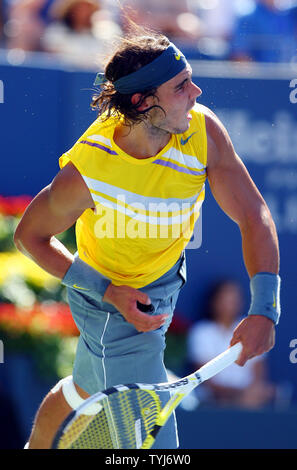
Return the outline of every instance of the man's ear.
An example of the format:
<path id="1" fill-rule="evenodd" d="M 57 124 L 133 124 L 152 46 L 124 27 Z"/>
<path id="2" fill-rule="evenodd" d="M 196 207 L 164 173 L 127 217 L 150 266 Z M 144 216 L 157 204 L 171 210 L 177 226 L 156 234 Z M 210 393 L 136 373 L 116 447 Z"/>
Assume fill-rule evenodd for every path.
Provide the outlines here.
<path id="1" fill-rule="evenodd" d="M 131 100 L 131 101 L 134 106 L 138 104 L 136 103 L 142 103 L 136 108 L 140 111 L 143 111 L 151 106 L 152 106 L 152 97 L 150 96 L 141 101 L 142 95 L 141 93 L 136 93 L 132 95 Z"/>

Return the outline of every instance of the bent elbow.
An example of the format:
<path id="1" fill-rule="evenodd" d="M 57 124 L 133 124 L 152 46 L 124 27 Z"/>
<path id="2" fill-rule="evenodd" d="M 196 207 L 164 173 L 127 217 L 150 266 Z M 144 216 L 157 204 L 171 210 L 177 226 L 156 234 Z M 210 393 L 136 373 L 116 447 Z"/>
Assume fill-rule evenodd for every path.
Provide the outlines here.
<path id="1" fill-rule="evenodd" d="M 24 249 L 22 241 L 22 230 L 19 223 L 14 233 L 13 240 L 14 243 L 17 249 L 22 252 L 24 251 Z"/>
<path id="2" fill-rule="evenodd" d="M 32 244 L 33 238 L 32 236 L 26 228 L 25 225 L 22 220 L 21 220 L 15 231 L 13 238 L 14 243 L 17 249 L 18 250 L 22 253 L 27 256 L 31 251 Z"/>

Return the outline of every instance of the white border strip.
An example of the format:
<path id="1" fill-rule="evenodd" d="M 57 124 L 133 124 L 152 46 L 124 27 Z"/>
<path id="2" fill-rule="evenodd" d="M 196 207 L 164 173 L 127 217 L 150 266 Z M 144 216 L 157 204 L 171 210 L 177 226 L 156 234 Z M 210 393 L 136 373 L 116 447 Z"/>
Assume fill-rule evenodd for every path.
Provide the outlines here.
<path id="1" fill-rule="evenodd" d="M 276 80 L 280 79 L 287 80 L 296 76 L 297 70 L 297 63 L 283 63 L 285 64 L 277 63 L 250 63 L 231 61 L 207 61 L 189 60 L 193 71 L 193 79 L 199 79 L 199 77 L 222 78 L 228 78 L 233 79 L 237 78 L 246 79 L 259 79 Z"/>

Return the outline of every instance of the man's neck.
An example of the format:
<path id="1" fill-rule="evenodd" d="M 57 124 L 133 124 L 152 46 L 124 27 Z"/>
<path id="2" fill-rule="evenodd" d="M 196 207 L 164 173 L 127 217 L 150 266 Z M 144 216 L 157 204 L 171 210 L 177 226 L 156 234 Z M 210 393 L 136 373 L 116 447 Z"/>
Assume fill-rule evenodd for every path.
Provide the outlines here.
<path id="1" fill-rule="evenodd" d="M 134 126 L 130 129 L 128 126 L 120 125 L 116 127 L 114 134 L 114 140 L 117 145 L 130 156 L 140 159 L 150 158 L 158 154 L 168 143 L 171 137 L 170 133 L 145 123 L 141 123 Z"/>

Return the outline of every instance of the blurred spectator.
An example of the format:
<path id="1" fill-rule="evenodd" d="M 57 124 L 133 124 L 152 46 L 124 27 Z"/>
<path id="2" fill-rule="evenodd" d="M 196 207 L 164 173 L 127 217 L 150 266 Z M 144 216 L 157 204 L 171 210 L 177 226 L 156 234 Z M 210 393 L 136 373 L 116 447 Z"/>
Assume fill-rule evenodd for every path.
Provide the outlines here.
<path id="1" fill-rule="evenodd" d="M 81 66 L 92 66 L 97 65 L 99 55 L 106 51 L 107 47 L 116 36 L 121 34 L 121 30 L 118 24 L 114 20 L 110 12 L 103 7 L 103 2 L 98 0 L 55 0 L 50 11 L 53 21 L 45 30 L 42 40 L 43 47 L 46 51 L 58 54 L 64 59 Z"/>
<path id="2" fill-rule="evenodd" d="M 123 0 L 123 11 L 128 12 L 128 14 L 137 24 L 160 31 L 164 34 L 172 41 L 181 44 L 193 44 L 200 37 L 202 25 L 200 20 L 197 15 L 193 13 L 188 0 Z M 123 17 L 123 26 L 125 30 L 125 20 Z"/>
<path id="3" fill-rule="evenodd" d="M 48 20 L 47 12 L 53 0 L 7 0 L 6 2 L 7 18 L 4 29 L 6 38 L 6 46 L 10 49 L 21 49 L 25 51 L 38 51 L 42 50 L 41 37 Z"/>
<path id="4" fill-rule="evenodd" d="M 198 322 L 190 329 L 188 339 L 188 350 L 189 358 L 195 370 L 228 348 L 234 329 L 239 321 L 239 315 L 243 307 L 242 293 L 238 284 L 233 281 L 226 280 L 215 284 L 207 298 L 206 319 Z M 228 405 L 251 408 L 261 407 L 272 400 L 274 396 L 274 386 L 268 383 L 265 377 L 265 361 L 262 356 L 250 359 L 243 368 L 234 363 L 204 384 L 204 396 L 199 396 L 200 400 L 221 405 Z"/>
<path id="5" fill-rule="evenodd" d="M 218 59 L 222 60 L 228 56 L 230 52 L 230 39 L 233 33 L 234 27 L 237 17 L 239 7 L 242 7 L 247 0 L 189 0 L 191 6 L 194 11 L 202 21 L 202 36 L 198 43 L 199 52 L 207 58 Z"/>
<path id="6" fill-rule="evenodd" d="M 228 38 L 231 36 L 235 22 L 237 13 L 237 8 L 238 0 L 189 0 L 194 11 L 197 11 L 198 16 L 202 19 L 205 27 L 204 34 L 210 37 Z M 240 0 L 241 3 L 246 0 Z"/>
<path id="7" fill-rule="evenodd" d="M 0 47 L 2 47 L 3 43 L 3 37 L 4 39 L 3 30 L 3 21 L 4 23 L 3 14 L 3 7 L 1 2 L 0 4 Z"/>
<path id="8" fill-rule="evenodd" d="M 232 49 L 230 58 L 234 60 L 244 61 L 275 62 L 289 62 L 296 59 L 297 54 L 296 50 L 297 44 L 296 9 L 287 6 L 291 3 L 286 0 L 256 0 L 254 9 L 249 14 L 241 16 L 238 20 L 232 40 Z"/>

